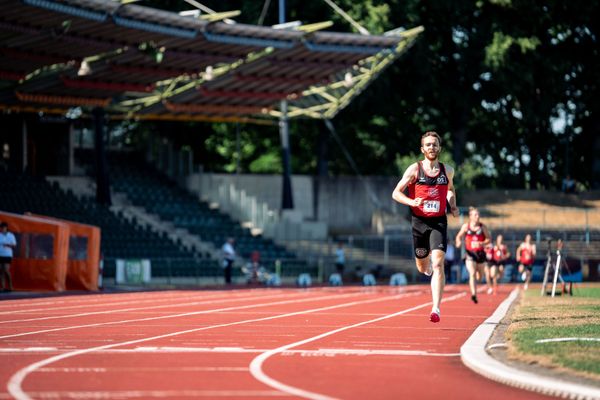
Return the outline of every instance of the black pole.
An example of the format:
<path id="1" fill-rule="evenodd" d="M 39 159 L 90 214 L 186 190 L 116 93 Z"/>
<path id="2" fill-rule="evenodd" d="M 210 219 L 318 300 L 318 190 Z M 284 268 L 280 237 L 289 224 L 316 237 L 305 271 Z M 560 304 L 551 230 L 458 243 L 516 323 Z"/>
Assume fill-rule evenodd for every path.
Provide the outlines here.
<path id="1" fill-rule="evenodd" d="M 107 158 L 105 145 L 106 141 L 105 136 L 106 132 L 105 125 L 105 111 L 101 108 L 95 108 L 93 112 L 95 128 L 95 152 L 96 174 L 96 199 L 97 203 L 109 206 L 111 205 L 111 200 Z"/>
<path id="2" fill-rule="evenodd" d="M 283 100 L 281 103 L 281 117 L 279 123 L 281 141 L 282 151 L 283 180 L 282 185 L 282 210 L 294 208 L 293 199 L 293 194 L 291 180 L 291 155 L 289 143 L 289 124 L 287 114 L 287 101 Z M 285 23 L 285 0 L 279 0 L 279 23 L 281 24 Z"/>
<path id="3" fill-rule="evenodd" d="M 283 176 L 282 189 L 282 209 L 294 209 L 291 178 L 291 156 L 289 142 L 289 127 L 287 117 L 287 101 L 281 101 L 282 111 L 282 116 L 279 123 L 280 127 L 280 131 L 282 151 Z"/>
<path id="4" fill-rule="evenodd" d="M 319 124 L 319 134 L 317 148 L 317 161 L 316 172 L 313 185 L 313 216 L 314 220 L 319 220 L 319 205 L 320 195 L 321 181 L 328 177 L 328 158 L 329 136 L 328 132 L 323 126 Z"/>

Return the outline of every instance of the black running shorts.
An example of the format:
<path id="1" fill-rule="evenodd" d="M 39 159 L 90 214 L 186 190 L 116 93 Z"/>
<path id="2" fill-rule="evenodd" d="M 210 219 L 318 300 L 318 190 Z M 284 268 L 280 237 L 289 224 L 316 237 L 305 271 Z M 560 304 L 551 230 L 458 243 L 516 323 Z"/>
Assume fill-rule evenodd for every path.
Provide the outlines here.
<path id="1" fill-rule="evenodd" d="M 447 216 L 435 217 L 421 217 L 412 215 L 412 228 L 414 252 L 416 258 L 425 258 L 430 254 L 431 250 L 440 250 L 445 252 L 447 247 Z"/>
<path id="2" fill-rule="evenodd" d="M 474 261 L 479 264 L 485 263 L 487 259 L 486 256 L 485 251 L 474 251 L 466 250 L 466 259 Z"/>

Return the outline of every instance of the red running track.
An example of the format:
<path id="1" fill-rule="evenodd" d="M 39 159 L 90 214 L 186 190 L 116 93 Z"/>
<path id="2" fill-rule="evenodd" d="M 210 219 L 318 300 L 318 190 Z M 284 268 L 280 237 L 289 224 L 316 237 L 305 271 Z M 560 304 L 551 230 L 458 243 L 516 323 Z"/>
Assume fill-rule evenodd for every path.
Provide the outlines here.
<path id="1" fill-rule="evenodd" d="M 0 398 L 35 399 L 137 399 L 159 398 L 180 399 L 200 398 L 237 399 L 278 398 L 345 399 L 502 399 L 537 399 L 543 396 L 502 385 L 475 374 L 461 363 L 459 349 L 476 327 L 492 314 L 512 288 L 503 286 L 498 295 L 480 295 L 479 305 L 472 304 L 464 286 L 449 285 L 446 289 L 440 324 L 429 323 L 430 295 L 428 286 L 360 288 L 262 289 L 144 292 L 7 300 L 0 302 L 0 378 L 4 383 Z"/>

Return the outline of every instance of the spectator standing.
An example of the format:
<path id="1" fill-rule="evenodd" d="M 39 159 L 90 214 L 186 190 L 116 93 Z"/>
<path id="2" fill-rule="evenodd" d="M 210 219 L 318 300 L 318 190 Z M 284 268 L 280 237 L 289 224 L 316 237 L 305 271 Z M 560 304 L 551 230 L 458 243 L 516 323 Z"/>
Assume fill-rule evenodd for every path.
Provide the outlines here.
<path id="1" fill-rule="evenodd" d="M 235 261 L 236 255 L 234 244 L 235 243 L 234 239 L 230 237 L 223 245 L 221 251 L 222 249 L 222 254 L 223 258 L 222 265 L 224 273 L 224 279 L 226 284 L 232 284 L 232 271 L 233 265 Z"/>
<path id="2" fill-rule="evenodd" d="M 563 179 L 562 184 L 562 191 L 565 193 L 575 193 L 576 184 L 574 180 L 569 176 L 571 175 L 568 175 Z"/>
<path id="3" fill-rule="evenodd" d="M 2 287 L 2 291 L 12 291 L 12 280 L 10 272 L 10 266 L 13 256 L 13 250 L 17 244 L 14 234 L 8 231 L 8 224 L 5 222 L 0 222 L 0 283 Z"/>
<path id="4" fill-rule="evenodd" d="M 343 277 L 345 266 L 345 253 L 342 242 L 338 242 L 337 249 L 336 247 L 335 254 L 335 265 L 337 273 L 339 273 L 341 277 L 342 275 Z"/>

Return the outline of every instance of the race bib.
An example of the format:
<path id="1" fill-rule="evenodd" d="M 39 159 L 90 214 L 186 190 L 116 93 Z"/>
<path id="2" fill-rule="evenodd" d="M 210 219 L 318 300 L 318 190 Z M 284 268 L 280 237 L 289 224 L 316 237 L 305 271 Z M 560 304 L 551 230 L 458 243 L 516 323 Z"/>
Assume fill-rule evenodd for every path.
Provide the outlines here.
<path id="1" fill-rule="evenodd" d="M 440 202 L 436 200 L 425 200 L 423 204 L 423 211 L 426 212 L 435 213 L 439 212 L 440 208 Z"/>

